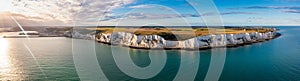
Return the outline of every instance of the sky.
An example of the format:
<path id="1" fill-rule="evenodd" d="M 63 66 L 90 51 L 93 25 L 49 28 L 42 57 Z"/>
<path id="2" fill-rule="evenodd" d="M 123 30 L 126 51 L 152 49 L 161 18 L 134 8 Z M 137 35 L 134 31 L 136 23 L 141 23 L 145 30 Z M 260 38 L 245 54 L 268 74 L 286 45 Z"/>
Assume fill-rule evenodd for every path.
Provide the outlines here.
<path id="1" fill-rule="evenodd" d="M 14 26 L 15 22 L 11 19 L 14 18 L 22 25 L 27 26 L 144 26 L 148 25 L 175 26 L 204 26 L 209 24 L 212 25 L 239 26 L 300 26 L 300 0 L 205 0 L 207 1 L 199 0 L 0 0 L 0 26 Z"/>

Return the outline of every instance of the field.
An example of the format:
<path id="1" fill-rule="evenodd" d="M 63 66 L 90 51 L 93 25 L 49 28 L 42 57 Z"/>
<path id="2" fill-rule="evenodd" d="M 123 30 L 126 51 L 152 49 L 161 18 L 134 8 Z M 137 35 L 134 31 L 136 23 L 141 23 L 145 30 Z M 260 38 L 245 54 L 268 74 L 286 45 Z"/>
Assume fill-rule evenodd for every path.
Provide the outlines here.
<path id="1" fill-rule="evenodd" d="M 95 30 L 101 33 L 105 33 L 120 32 L 124 32 L 133 33 L 137 35 L 158 35 L 168 40 L 184 40 L 198 36 L 202 36 L 212 34 L 236 34 L 243 33 L 260 32 L 264 32 L 275 31 L 274 29 L 268 28 L 85 28 L 88 30 Z"/>

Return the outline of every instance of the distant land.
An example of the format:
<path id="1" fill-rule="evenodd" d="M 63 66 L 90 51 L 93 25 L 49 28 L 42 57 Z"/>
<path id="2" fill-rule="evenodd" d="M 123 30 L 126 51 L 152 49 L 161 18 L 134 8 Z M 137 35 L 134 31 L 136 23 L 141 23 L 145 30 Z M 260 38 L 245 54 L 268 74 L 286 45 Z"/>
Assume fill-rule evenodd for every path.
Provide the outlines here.
<path id="1" fill-rule="evenodd" d="M 41 37 L 62 37 L 64 36 L 64 32 L 69 31 L 73 29 L 72 27 L 53 27 L 47 26 L 43 26 L 41 27 L 24 27 L 22 28 L 26 31 L 35 31 L 39 32 Z M 7 28 L 0 28 L 0 33 L 3 32 L 13 32 L 22 31 L 22 29 L 18 27 L 11 27 Z"/>
<path id="2" fill-rule="evenodd" d="M 154 48 L 161 49 L 204 49 L 216 47 L 237 46 L 259 42 L 265 41 L 281 36 L 277 31 L 279 30 L 274 27 L 270 27 L 254 26 L 253 27 L 247 26 L 246 27 L 232 26 L 219 27 L 217 26 L 212 27 L 200 26 L 185 27 L 181 26 L 171 26 L 167 27 L 163 26 L 123 26 L 119 27 L 115 26 L 100 26 L 94 27 L 90 26 L 80 27 L 47 27 L 22 27 L 26 31 L 36 31 L 40 33 L 40 37 L 66 37 L 82 39 L 88 39 L 100 42 L 101 43 L 116 45 L 120 45 L 133 48 L 146 49 Z M 0 28 L 0 36 L 2 32 L 11 32 L 22 31 L 22 29 L 18 27 L 13 27 L 9 28 Z"/>
<path id="3" fill-rule="evenodd" d="M 275 27 L 270 27 L 264 26 L 266 27 L 258 26 L 223 26 L 225 27 L 217 26 L 208 27 L 206 26 L 80 26 L 76 27 L 68 26 L 23 26 L 24 31 L 38 31 L 41 35 L 43 37 L 62 37 L 66 31 L 73 31 L 74 28 L 77 31 L 81 31 L 79 32 L 83 34 L 96 33 L 110 33 L 114 31 L 115 32 L 126 32 L 133 33 L 137 35 L 159 35 L 169 40 L 183 40 L 194 37 L 195 36 L 200 36 L 207 35 L 211 33 L 220 33 L 218 34 L 225 33 L 234 33 L 232 34 L 247 32 L 265 32 L 271 30 L 265 28 L 273 28 Z M 6 28 L 2 27 L 1 29 L 0 27 L 0 32 L 11 32 L 22 31 L 22 29 L 18 27 L 10 27 Z M 175 39 L 174 35 L 175 33 L 178 38 Z M 132 30 L 136 30 L 137 31 L 132 31 Z M 222 29 L 225 28 L 225 30 Z"/>

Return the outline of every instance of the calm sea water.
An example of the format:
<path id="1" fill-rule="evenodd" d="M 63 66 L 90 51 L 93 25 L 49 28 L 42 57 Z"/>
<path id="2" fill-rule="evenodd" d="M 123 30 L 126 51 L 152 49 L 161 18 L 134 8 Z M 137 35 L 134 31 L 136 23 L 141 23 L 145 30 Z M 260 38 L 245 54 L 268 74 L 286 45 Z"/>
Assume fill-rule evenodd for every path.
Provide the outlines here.
<path id="1" fill-rule="evenodd" d="M 34 39 L 0 39 L 0 80 L 76 80 L 80 80 L 78 72 L 76 70 L 73 58 L 72 45 L 72 39 L 66 38 L 36 38 Z M 225 64 L 220 79 L 222 81 L 243 81 L 264 80 L 262 81 L 271 80 L 291 80 L 295 81 L 300 80 L 300 36 L 298 33 L 300 32 L 300 28 L 294 27 L 280 27 L 282 36 L 276 39 L 265 42 L 234 48 L 227 48 Z M 149 59 L 149 50 L 133 49 L 123 47 L 113 46 L 112 48 L 108 45 L 96 43 L 95 47 L 96 57 L 101 68 L 107 79 L 114 81 L 129 80 L 129 81 L 136 80 L 143 80 L 141 79 L 134 78 L 121 71 L 115 62 L 114 57 L 111 51 L 117 49 L 126 50 L 130 53 L 129 55 L 135 65 L 142 67 L 146 67 L 154 61 Z M 204 80 L 209 68 L 211 59 L 211 50 L 201 50 L 196 56 L 193 51 L 166 50 L 166 62 L 160 72 L 155 76 L 146 80 L 163 80 L 161 81 L 173 80 L 179 72 L 178 70 L 181 64 L 182 53 L 191 58 L 182 62 L 186 65 L 190 65 L 185 67 L 193 68 L 192 65 L 198 65 L 199 65 L 195 80 Z M 79 45 L 88 45 L 94 43 L 93 41 L 75 39 Z M 160 49 L 152 53 L 158 53 L 152 56 L 160 56 Z M 185 70 L 184 73 L 192 73 L 193 70 Z M 85 49 L 81 49 L 80 51 L 85 51 Z M 199 64 L 196 60 L 200 60 Z"/>

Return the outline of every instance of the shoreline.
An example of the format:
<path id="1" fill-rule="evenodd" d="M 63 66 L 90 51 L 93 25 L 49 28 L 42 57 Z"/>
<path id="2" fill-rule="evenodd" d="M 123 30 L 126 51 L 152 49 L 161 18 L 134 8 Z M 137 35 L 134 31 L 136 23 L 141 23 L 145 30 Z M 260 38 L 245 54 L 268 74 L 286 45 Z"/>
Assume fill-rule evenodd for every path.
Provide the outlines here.
<path id="1" fill-rule="evenodd" d="M 137 49 L 148 50 L 185 50 L 189 51 L 200 50 L 207 50 L 217 48 L 234 48 L 241 47 L 246 45 L 250 45 L 258 43 L 266 42 L 277 38 L 281 36 L 281 35 L 280 33 L 276 33 L 279 34 L 275 37 L 271 39 L 261 40 L 262 41 L 257 41 L 246 43 L 241 44 L 231 45 L 216 47 L 205 47 L 193 49 L 185 48 L 146 48 L 136 47 L 121 45 L 115 45 L 108 43 L 97 41 L 95 42 L 111 46 L 118 46 L 125 47 L 133 49 Z"/>
<path id="2" fill-rule="evenodd" d="M 109 45 L 118 46 L 126 47 L 134 49 L 138 49 L 153 50 L 192 50 L 190 51 L 195 50 L 206 50 L 216 48 L 223 48 L 227 47 L 230 48 L 234 48 L 242 46 L 249 45 L 262 42 L 268 41 L 274 39 L 275 39 L 281 36 L 281 34 L 276 32 L 277 31 L 273 32 L 267 32 L 270 33 L 275 33 L 270 36 L 272 37 L 259 39 L 248 41 L 246 42 L 233 44 L 219 45 L 213 46 L 215 45 L 211 45 L 212 43 L 208 44 L 210 45 L 205 46 L 191 47 L 193 48 L 184 46 L 178 47 L 167 47 L 166 45 L 161 47 L 142 46 L 138 45 L 128 44 L 121 43 L 121 41 L 117 42 L 111 42 L 115 40 L 109 41 L 103 41 L 103 38 L 102 40 L 98 38 L 95 39 L 96 42 Z M 187 40 L 195 39 L 201 37 L 205 37 L 203 36 L 198 36 L 200 37 L 195 37 Z M 153 42 L 158 40 L 151 40 L 153 41 L 149 41 L 149 42 Z M 183 42 L 181 41 L 172 41 L 175 42 Z M 133 35 L 131 34 L 134 38 L 135 35 L 133 33 Z M 229 35 L 233 35 L 231 34 L 226 34 L 226 36 Z M 123 33 L 125 32 L 116 32 L 119 33 Z M 130 34 L 131 33 L 124 33 L 126 34 Z M 98 35 L 102 35 L 104 34 L 100 34 Z M 169 40 L 165 40 L 163 41 L 167 41 Z M 106 36 L 110 37 L 107 35 L 106 35 Z M 267 33 L 262 33 L 265 34 Z M 238 34 L 233 34 L 236 35 Z M 154 34 L 153 36 L 155 36 Z M 244 38 L 243 36 L 242 38 Z M 186 39 L 185 41 L 187 41 Z M 224 40 L 223 41 L 224 43 Z M 228 40 L 227 41 L 228 43 Z"/>

